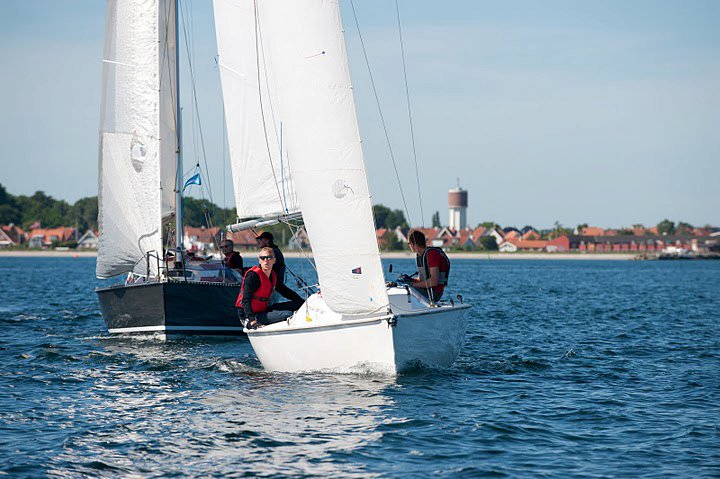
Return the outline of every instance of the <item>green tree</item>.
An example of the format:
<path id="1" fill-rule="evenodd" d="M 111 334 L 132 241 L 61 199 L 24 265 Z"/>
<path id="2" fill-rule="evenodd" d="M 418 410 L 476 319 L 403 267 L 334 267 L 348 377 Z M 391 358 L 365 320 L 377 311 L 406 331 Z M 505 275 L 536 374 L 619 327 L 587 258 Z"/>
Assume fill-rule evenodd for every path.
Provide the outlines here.
<path id="1" fill-rule="evenodd" d="M 435 228 L 441 228 L 440 218 L 439 211 L 437 211 L 433 214 L 432 219 L 432 227 Z"/>
<path id="2" fill-rule="evenodd" d="M 373 205 L 373 212 L 375 219 L 376 228 L 382 228 L 393 229 L 398 226 L 403 227 L 407 227 L 407 222 L 404 214 L 402 210 L 393 210 L 381 204 Z"/>
<path id="3" fill-rule="evenodd" d="M 70 214 L 73 224 L 77 224 L 78 228 L 83 232 L 89 229 L 97 229 L 98 209 L 98 200 L 97 196 L 78 199 L 71 209 Z"/>
<path id="4" fill-rule="evenodd" d="M 22 214 L 18 208 L 9 204 L 0 204 L 0 224 L 21 223 L 22 219 Z"/>
<path id="5" fill-rule="evenodd" d="M 384 246 L 383 249 L 385 251 L 395 251 L 404 249 L 404 244 L 397 237 L 394 230 L 389 230 L 384 233 L 382 237 Z"/>
<path id="6" fill-rule="evenodd" d="M 488 221 L 481 223 L 477 226 L 487 229 L 492 229 L 496 227 L 499 227 L 500 225 L 494 222 Z"/>
<path id="7" fill-rule="evenodd" d="M 657 224 L 656 227 L 659 234 L 664 235 L 673 235 L 675 231 L 675 223 L 665 218 L 664 220 Z"/>
<path id="8" fill-rule="evenodd" d="M 558 221 L 554 222 L 554 227 L 547 237 L 550 239 L 552 239 L 560 237 L 564 235 L 571 235 L 572 233 L 571 229 L 566 228 Z"/>
<path id="9" fill-rule="evenodd" d="M 56 200 L 41 191 L 38 191 L 31 196 L 26 196 L 22 195 L 17 197 L 17 202 L 22 214 L 22 224 L 26 227 L 36 221 L 40 221 L 43 227 L 57 227 L 67 225 L 72 222 L 69 218 L 70 205 L 66 202 L 61 200 Z"/>
<path id="10" fill-rule="evenodd" d="M 480 238 L 480 245 L 483 250 L 492 251 L 497 251 L 498 247 L 496 239 L 494 236 L 484 236 Z"/>
<path id="11" fill-rule="evenodd" d="M 675 229 L 675 234 L 681 235 L 685 235 L 685 236 L 694 234 L 693 233 L 694 228 L 691 224 L 684 222 L 679 222 L 676 228 Z"/>

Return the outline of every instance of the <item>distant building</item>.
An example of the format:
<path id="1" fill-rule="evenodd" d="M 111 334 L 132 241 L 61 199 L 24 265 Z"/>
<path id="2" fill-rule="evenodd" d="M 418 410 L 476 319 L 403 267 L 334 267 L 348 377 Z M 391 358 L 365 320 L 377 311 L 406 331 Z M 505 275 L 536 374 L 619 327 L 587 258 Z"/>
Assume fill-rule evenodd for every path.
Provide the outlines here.
<path id="1" fill-rule="evenodd" d="M 8 234 L 6 233 L 4 229 L 0 229 L 0 248 L 16 246 L 17 244 L 16 242 L 12 240 Z"/>
<path id="2" fill-rule="evenodd" d="M 216 250 L 216 245 L 218 245 L 220 240 L 221 231 L 219 227 L 205 228 L 207 227 L 194 227 L 186 226 L 184 229 L 183 246 L 192 251 L 206 252 Z"/>
<path id="3" fill-rule="evenodd" d="M 449 190 L 448 196 L 449 218 L 449 228 L 456 231 L 465 229 L 467 225 L 466 214 L 468 203 L 468 192 L 464 190 L 459 185 L 455 188 Z"/>
<path id="4" fill-rule="evenodd" d="M 76 231 L 75 228 L 69 227 L 57 227 L 59 228 L 33 229 L 28 236 L 28 247 L 33 248 L 47 248 L 57 244 L 67 242 L 74 236 Z"/>
<path id="5" fill-rule="evenodd" d="M 92 230 L 88 230 L 82 235 L 78 241 L 77 248 L 80 249 L 98 249 L 99 239 L 99 234 Z"/>
<path id="6" fill-rule="evenodd" d="M 3 225 L 1 228 L 4 233 L 14 245 L 18 245 L 23 243 L 27 240 L 27 236 L 24 230 L 18 226 L 12 223 L 8 225 Z"/>

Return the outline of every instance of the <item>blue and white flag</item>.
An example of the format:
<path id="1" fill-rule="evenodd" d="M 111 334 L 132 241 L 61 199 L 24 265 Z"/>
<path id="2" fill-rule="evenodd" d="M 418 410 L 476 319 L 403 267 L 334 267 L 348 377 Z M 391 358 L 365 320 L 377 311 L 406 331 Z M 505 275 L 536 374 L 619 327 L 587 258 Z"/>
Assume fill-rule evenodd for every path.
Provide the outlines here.
<path id="1" fill-rule="evenodd" d="M 184 185 L 183 190 L 187 188 L 188 186 L 193 184 L 197 185 L 201 185 L 202 184 L 200 172 L 198 170 L 198 172 L 187 180 Z"/>

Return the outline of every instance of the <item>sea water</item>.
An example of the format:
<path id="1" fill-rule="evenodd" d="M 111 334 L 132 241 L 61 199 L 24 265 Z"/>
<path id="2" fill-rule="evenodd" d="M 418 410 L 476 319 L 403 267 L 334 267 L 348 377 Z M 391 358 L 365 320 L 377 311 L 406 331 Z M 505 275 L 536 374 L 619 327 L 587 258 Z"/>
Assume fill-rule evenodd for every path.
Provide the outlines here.
<path id="1" fill-rule="evenodd" d="M 245 476 L 274 477 L 716 477 L 720 476 L 720 262 L 544 261 L 453 261 L 451 289 L 472 304 L 465 346 L 457 362 L 451 368 L 435 370 L 420 367 L 393 379 L 371 374 L 291 374 L 263 372 L 246 339 L 186 339 L 163 342 L 152 336 L 131 339 L 110 337 L 104 328 L 95 294 L 94 258 L 0 258 L 0 472 L 13 477 L 222 477 Z M 313 271 L 304 260 L 289 259 L 290 268 L 314 281 Z M 395 272 L 412 272 L 409 260 L 393 260 Z"/>

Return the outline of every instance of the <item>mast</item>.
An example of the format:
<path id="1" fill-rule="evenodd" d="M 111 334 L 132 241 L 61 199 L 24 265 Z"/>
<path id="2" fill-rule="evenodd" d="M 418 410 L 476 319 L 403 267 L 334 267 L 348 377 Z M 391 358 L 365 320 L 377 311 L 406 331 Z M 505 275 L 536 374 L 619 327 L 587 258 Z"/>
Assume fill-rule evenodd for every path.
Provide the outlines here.
<path id="1" fill-rule="evenodd" d="M 182 125 L 180 99 L 180 65 L 179 46 L 180 42 L 179 31 L 179 16 L 180 0 L 175 0 L 175 73 L 176 87 L 175 91 L 176 97 L 175 101 L 176 109 L 177 160 L 176 187 L 175 218 L 176 216 L 176 250 L 175 263 L 178 268 L 182 266 L 183 258 L 182 254 L 183 244 L 182 200 L 183 177 L 182 138 Z"/>

